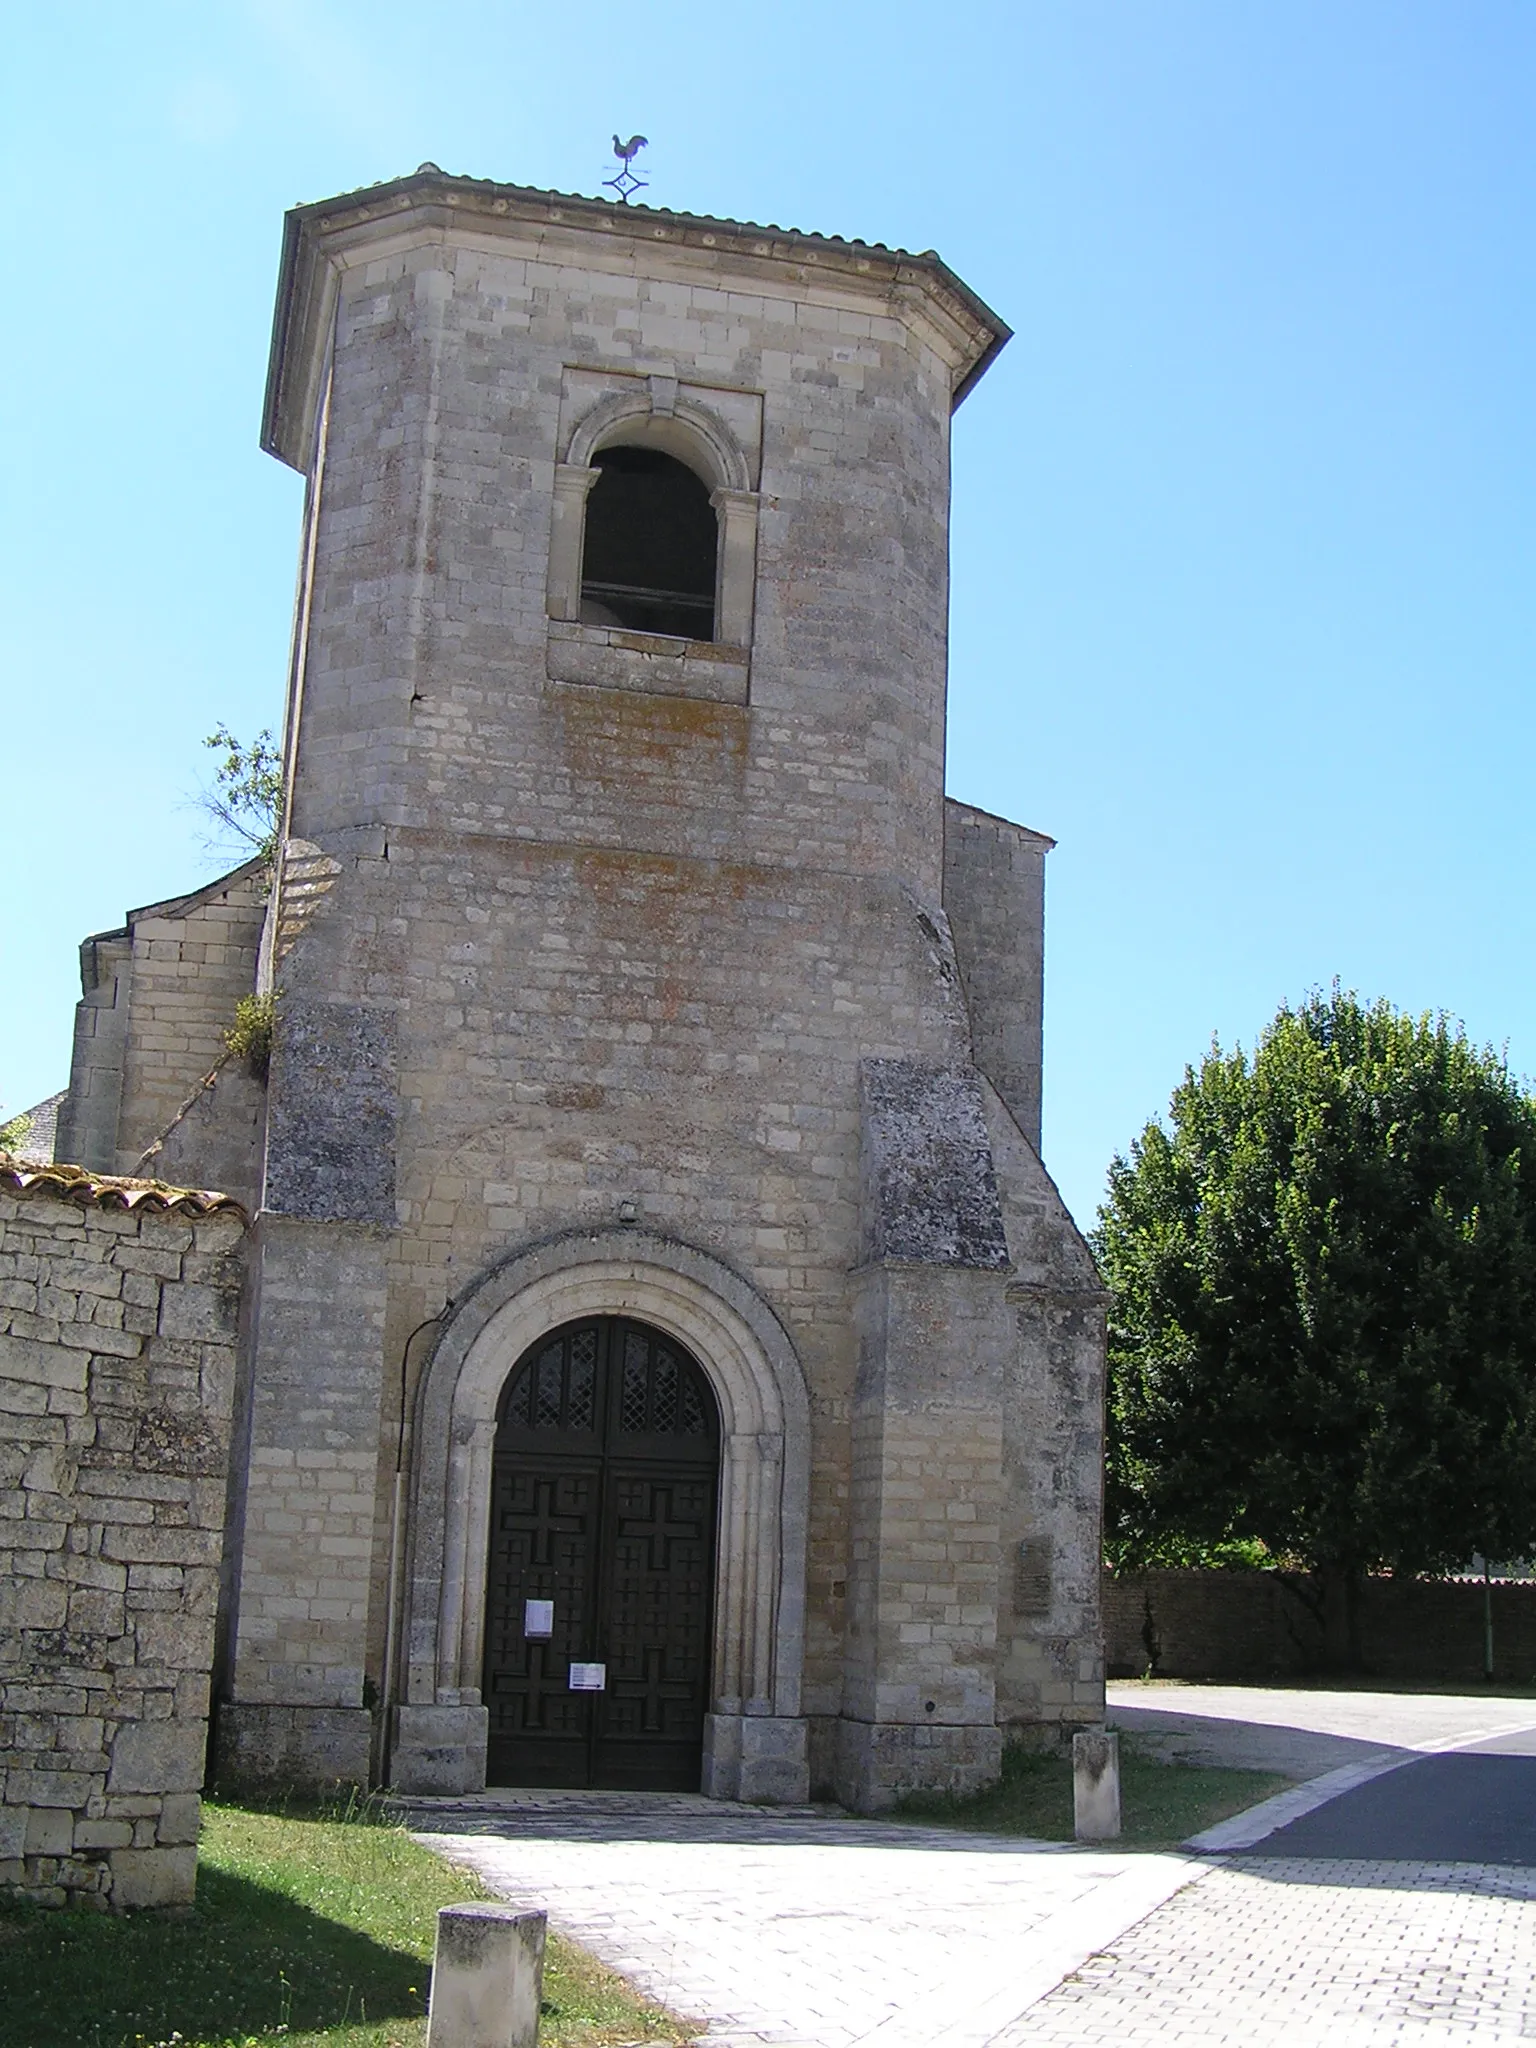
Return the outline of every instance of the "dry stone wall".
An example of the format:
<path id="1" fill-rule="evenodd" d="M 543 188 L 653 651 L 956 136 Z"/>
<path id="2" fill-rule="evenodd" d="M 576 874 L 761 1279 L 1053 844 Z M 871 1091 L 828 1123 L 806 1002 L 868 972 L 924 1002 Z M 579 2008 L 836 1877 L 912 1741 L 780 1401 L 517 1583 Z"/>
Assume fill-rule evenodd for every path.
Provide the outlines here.
<path id="1" fill-rule="evenodd" d="M 118 1909 L 188 1904 L 193 1896 L 230 1439 L 245 1215 L 228 1197 L 92 1176 L 70 1167 L 30 1171 L 0 1157 L 0 1889 L 48 1904 Z"/>

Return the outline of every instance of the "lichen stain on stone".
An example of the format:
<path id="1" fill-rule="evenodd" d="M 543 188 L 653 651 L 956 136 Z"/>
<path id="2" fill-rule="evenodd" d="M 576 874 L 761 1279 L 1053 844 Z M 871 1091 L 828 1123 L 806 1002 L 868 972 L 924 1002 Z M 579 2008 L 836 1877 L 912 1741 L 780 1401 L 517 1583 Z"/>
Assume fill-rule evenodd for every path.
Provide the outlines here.
<path id="1" fill-rule="evenodd" d="M 685 962 L 692 955 L 701 923 L 715 910 L 729 917 L 753 888 L 753 872 L 744 865 L 704 860 L 682 861 L 667 856 L 591 846 L 575 853 L 573 865 L 579 888 L 594 909 L 600 934 L 622 945 L 638 931 L 676 950 Z M 670 982 L 674 1000 L 687 1000 L 687 989 L 673 977 Z"/>
<path id="2" fill-rule="evenodd" d="M 562 751 L 573 778 L 633 797 L 640 777 L 661 776 L 674 779 L 675 790 L 689 796 L 702 785 L 716 802 L 727 785 L 739 794 L 744 784 L 750 714 L 746 708 L 707 699 L 596 688 L 582 685 L 553 692 L 562 734 Z"/>
<path id="3" fill-rule="evenodd" d="M 914 1060 L 870 1060 L 863 1062 L 864 1134 L 874 1258 L 1004 1271 L 1009 1265 L 1001 1205 L 977 1073 L 966 1065 L 940 1066 Z"/>

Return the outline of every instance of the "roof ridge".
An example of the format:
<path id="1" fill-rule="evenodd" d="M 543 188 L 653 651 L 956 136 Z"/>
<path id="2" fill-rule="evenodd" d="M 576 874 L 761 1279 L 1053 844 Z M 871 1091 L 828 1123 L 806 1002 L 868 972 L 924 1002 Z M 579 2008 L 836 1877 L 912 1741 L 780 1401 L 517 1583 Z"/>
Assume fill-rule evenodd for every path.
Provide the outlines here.
<path id="1" fill-rule="evenodd" d="M 94 1173 L 82 1167 L 63 1163 L 31 1166 L 7 1152 L 0 1151 L 0 1191 L 23 1197 L 50 1195 L 104 1208 L 200 1216 L 231 1211 L 248 1224 L 249 1215 L 237 1198 L 216 1190 L 184 1188 L 160 1181 Z"/>
<path id="2" fill-rule="evenodd" d="M 319 201 L 299 202 L 292 210 L 301 214 L 354 200 L 361 200 L 390 187 L 434 176 L 456 185 L 604 208 L 620 220 L 646 216 L 743 231 L 750 234 L 770 234 L 857 250 L 865 250 L 895 259 L 921 262 L 930 259 L 942 262 L 933 248 L 917 252 L 900 245 L 777 223 L 754 221 L 643 202 L 620 202 L 595 194 L 516 184 L 510 181 L 445 170 L 434 162 L 423 162 L 413 171 L 371 182 Z"/>

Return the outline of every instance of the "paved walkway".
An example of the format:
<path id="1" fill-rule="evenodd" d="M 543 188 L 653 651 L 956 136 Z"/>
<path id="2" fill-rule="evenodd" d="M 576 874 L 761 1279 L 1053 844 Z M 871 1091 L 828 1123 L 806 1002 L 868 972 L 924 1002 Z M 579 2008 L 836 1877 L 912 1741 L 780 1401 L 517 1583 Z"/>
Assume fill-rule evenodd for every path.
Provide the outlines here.
<path id="1" fill-rule="evenodd" d="M 1475 1866 L 1275 1861 L 1213 1867 L 1029 2009 L 996 2039 L 995 2048 L 1080 2048 L 1106 2041 L 1155 2048 L 1231 2043 L 1248 2048 L 1419 2048 L 1447 2042 L 1500 2043 L 1536 2038 L 1536 1873 Z"/>
<path id="2" fill-rule="evenodd" d="M 1113 1854 L 845 1818 L 811 1809 L 761 1813 L 687 1797 L 585 1794 L 491 1794 L 485 1800 L 421 1802 L 413 1813 L 428 1845 L 477 1869 L 502 1896 L 546 1905 L 554 1922 L 729 2048 L 1072 2048 L 1095 2042 L 1348 2048 L 1536 2038 L 1536 1872 L 1477 1866 Z"/>
<path id="3" fill-rule="evenodd" d="M 1066 1848 L 793 1811 L 750 1811 L 697 1798 L 534 1794 L 463 1803 L 423 1802 L 411 1810 L 427 1845 L 475 1869 L 502 1896 L 547 1906 L 553 1922 L 675 2010 L 707 2023 L 709 2041 L 743 2048 L 981 2048 L 1038 1999 L 1185 1884 L 1198 1867 L 1180 1857 L 1087 1854 Z"/>

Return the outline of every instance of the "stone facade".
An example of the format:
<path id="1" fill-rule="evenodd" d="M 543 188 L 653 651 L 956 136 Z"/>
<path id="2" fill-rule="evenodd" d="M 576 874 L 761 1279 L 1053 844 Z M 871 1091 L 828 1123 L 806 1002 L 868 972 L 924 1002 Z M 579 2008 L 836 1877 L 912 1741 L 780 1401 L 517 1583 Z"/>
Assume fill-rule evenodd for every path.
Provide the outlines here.
<path id="1" fill-rule="evenodd" d="M 1005 1731 L 1043 1742 L 1102 1714 L 1097 1565 L 1103 1326 L 1097 1276 L 1039 1160 L 1043 837 L 944 798 L 949 417 L 1007 332 L 937 258 L 451 179 L 427 166 L 417 176 L 290 215 L 267 410 L 266 445 L 309 479 L 288 736 L 289 816 L 259 970 L 281 999 L 263 1129 L 238 1106 L 178 1124 L 179 1161 L 245 1127 L 260 1210 L 252 1241 L 249 1437 L 235 1504 L 222 1754 L 239 1776 L 324 1779 L 378 1768 L 417 1791 L 464 1789 L 486 1768 L 480 1661 L 495 1398 L 523 1347 L 574 1314 L 640 1315 L 685 1344 L 708 1374 L 723 1416 L 721 1549 L 704 1783 L 726 1796 L 799 1798 L 812 1786 L 876 1808 L 910 1785 L 968 1788 L 995 1774 Z M 605 449 L 667 452 L 707 484 L 719 532 L 714 640 L 681 641 L 583 617 L 581 521 Z M 142 980 L 123 1020 L 131 1074 Z"/>
<path id="2" fill-rule="evenodd" d="M 227 1198 L 55 1169 L 28 1170 L 0 1159 L 0 1704 L 0 1888 L 46 1903 L 122 1908 L 189 1904 L 193 1894 L 233 1405 L 244 1214 Z"/>
<path id="3" fill-rule="evenodd" d="M 122 927 L 88 937 L 80 946 L 82 999 L 77 1006 L 69 1088 L 58 1119 L 53 1156 L 99 1173 L 134 1175 L 152 1169 L 175 1179 L 189 1160 L 199 1183 L 227 1191 L 253 1207 L 259 1178 L 261 1093 L 241 1067 L 228 1062 L 224 1040 L 240 998 L 252 994 L 269 892 L 265 864 L 254 860 L 193 894 L 129 912 Z"/>

